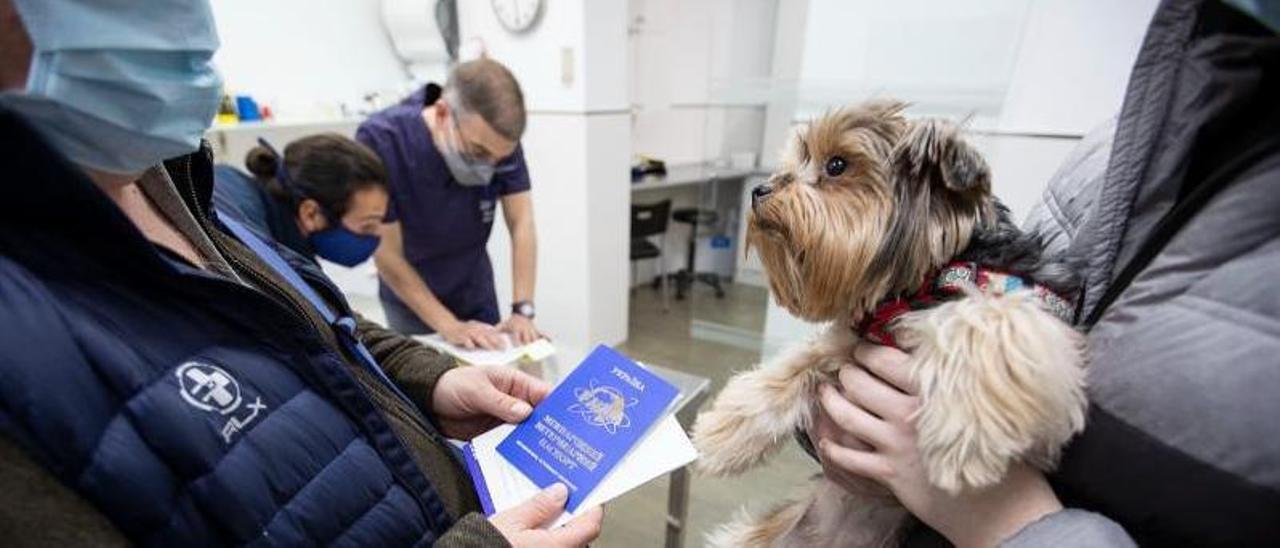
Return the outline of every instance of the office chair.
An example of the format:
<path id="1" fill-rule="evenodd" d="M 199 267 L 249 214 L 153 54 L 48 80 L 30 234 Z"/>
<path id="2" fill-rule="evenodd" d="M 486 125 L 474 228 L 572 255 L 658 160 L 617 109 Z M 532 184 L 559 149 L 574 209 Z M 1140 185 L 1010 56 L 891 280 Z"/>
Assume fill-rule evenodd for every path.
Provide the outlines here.
<path id="1" fill-rule="evenodd" d="M 665 272 L 666 263 L 665 258 L 666 236 L 671 207 L 671 199 L 652 204 L 631 204 L 630 257 L 632 269 L 632 279 L 635 279 L 636 260 L 658 259 L 658 273 L 656 277 L 660 284 L 664 312 L 669 311 L 668 287 L 667 276 Z M 649 240 L 649 236 L 660 236 L 660 244 L 656 245 Z"/>
<path id="2" fill-rule="evenodd" d="M 691 226 L 686 268 L 677 273 L 677 285 L 676 300 L 683 300 L 686 292 L 690 290 L 695 283 L 701 282 L 711 287 L 714 291 L 716 297 L 722 299 L 725 295 L 719 276 L 713 273 L 698 273 L 695 268 L 695 252 L 699 226 L 709 226 L 718 222 L 719 217 L 716 211 L 693 207 L 676 209 L 673 214 L 673 220 L 679 223 L 690 224 Z"/>

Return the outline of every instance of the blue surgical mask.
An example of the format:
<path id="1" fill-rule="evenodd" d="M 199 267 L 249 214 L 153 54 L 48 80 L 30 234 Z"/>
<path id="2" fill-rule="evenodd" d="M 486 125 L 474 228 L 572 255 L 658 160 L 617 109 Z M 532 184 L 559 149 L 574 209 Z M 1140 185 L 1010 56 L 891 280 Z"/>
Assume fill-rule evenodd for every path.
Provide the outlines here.
<path id="1" fill-rule="evenodd" d="M 353 232 L 337 221 L 330 221 L 331 226 L 324 230 L 311 234 L 308 239 L 318 255 L 327 260 L 343 266 L 350 267 L 360 264 L 369 258 L 379 246 L 380 240 L 378 236 L 361 235 Z"/>
<path id="2" fill-rule="evenodd" d="M 54 146 L 75 163 L 104 172 L 129 175 L 140 173 L 161 161 L 196 150 L 218 107 L 222 83 L 211 62 L 218 43 L 210 6 L 206 0 L 172 0 L 165 2 L 112 2 L 108 10 L 100 0 L 15 0 L 15 6 L 32 40 L 34 54 L 25 92 L 0 94 L 0 102 L 27 118 Z"/>

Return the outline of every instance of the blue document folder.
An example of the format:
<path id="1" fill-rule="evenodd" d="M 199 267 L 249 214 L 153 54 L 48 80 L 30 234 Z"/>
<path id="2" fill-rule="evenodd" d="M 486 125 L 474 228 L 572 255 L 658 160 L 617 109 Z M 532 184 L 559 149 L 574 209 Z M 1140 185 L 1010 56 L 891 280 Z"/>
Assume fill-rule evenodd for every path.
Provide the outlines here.
<path id="1" fill-rule="evenodd" d="M 568 511 L 575 511 L 579 505 L 658 420 L 663 418 L 679 394 L 674 386 L 622 355 L 605 346 L 598 346 L 508 437 L 498 444 L 497 452 L 541 488 L 560 481 L 569 488 Z"/>

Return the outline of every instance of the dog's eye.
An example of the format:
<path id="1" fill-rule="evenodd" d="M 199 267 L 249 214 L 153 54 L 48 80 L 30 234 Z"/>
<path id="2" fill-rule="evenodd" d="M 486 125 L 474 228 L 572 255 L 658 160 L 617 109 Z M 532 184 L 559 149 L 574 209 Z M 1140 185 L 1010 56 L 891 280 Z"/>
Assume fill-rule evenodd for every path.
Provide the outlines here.
<path id="1" fill-rule="evenodd" d="M 848 166 L 846 160 L 839 156 L 833 156 L 826 161 L 825 168 L 825 172 L 828 177 L 835 177 L 839 176 L 845 172 Z"/>

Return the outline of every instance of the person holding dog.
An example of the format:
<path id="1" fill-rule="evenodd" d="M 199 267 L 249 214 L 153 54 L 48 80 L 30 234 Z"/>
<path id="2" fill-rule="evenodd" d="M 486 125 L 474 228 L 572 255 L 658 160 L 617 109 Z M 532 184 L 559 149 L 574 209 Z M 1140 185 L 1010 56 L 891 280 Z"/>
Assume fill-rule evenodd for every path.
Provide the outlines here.
<path id="1" fill-rule="evenodd" d="M 527 123 L 521 87 L 508 69 L 495 61 L 484 58 L 455 65 L 442 89 L 431 83 L 399 104 L 374 114 L 359 127 L 356 138 L 379 154 L 388 171 L 392 199 L 383 231 L 383 242 L 374 257 L 380 274 L 380 296 L 390 327 L 407 334 L 440 333 L 448 342 L 466 348 L 499 348 L 505 332 L 516 345 L 532 342 L 541 336 L 534 323 L 534 293 L 536 270 L 536 240 L 528 171 L 519 142 Z M 499 203 L 511 237 L 513 293 L 512 314 L 500 322 L 492 268 L 486 247 Z"/>
<path id="2" fill-rule="evenodd" d="M 1053 252 L 1064 251 L 1083 265 L 1084 284 L 1077 311 L 1078 327 L 1087 333 L 1090 409 L 1085 430 L 1068 446 L 1056 471 L 1046 476 L 1025 465 L 1013 466 L 1003 481 L 988 489 L 950 496 L 930 485 L 923 472 L 913 421 L 921 402 L 914 380 L 903 374 L 908 354 L 886 347 L 860 346 L 836 385 L 824 388 L 815 423 L 808 432 L 827 477 L 854 492 L 890 492 L 925 525 L 907 533 L 905 545 L 935 545 L 939 534 L 958 546 L 1070 546 L 1115 547 L 1135 545 L 1262 546 L 1280 539 L 1280 442 L 1273 422 L 1280 413 L 1280 306 L 1272 278 L 1280 265 L 1280 139 L 1280 14 L 1260 3 L 1244 1 L 1165 0 L 1156 11 L 1137 59 L 1119 121 L 1086 138 L 1054 179 L 1028 224 Z"/>

